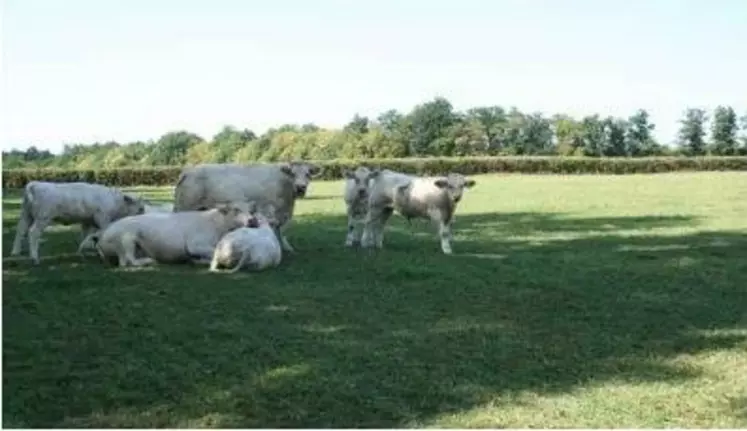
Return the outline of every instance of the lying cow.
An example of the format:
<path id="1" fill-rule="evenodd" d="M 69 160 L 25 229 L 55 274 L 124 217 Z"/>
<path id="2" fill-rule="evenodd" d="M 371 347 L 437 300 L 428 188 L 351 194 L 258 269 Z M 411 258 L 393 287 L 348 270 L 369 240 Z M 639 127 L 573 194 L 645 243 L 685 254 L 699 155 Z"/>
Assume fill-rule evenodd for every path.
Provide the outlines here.
<path id="1" fill-rule="evenodd" d="M 143 199 L 144 205 L 144 214 L 155 213 L 169 213 L 173 212 L 173 204 L 169 203 L 160 204 L 156 205 L 147 200 Z M 94 236 L 91 231 L 88 236 L 81 241 L 78 248 L 78 253 L 83 255 L 85 250 L 95 250 L 95 243 L 93 242 Z"/>
<path id="2" fill-rule="evenodd" d="M 454 213 L 465 189 L 473 187 L 476 182 L 459 174 L 451 173 L 443 177 L 419 177 L 384 169 L 372 179 L 369 192 L 369 203 L 361 243 L 363 247 L 383 247 L 383 230 L 391 214 L 395 211 L 409 220 L 415 218 L 428 219 L 438 224 L 441 247 L 444 254 L 452 254 L 451 240 L 452 236 L 451 228 L 454 217 Z"/>
<path id="3" fill-rule="evenodd" d="M 258 227 L 245 227 L 234 230 L 222 237 L 215 248 L 209 270 L 217 273 L 221 267 L 234 266 L 226 272 L 233 273 L 245 267 L 253 271 L 259 271 L 278 266 L 281 262 L 282 256 L 282 248 L 275 232 L 277 221 L 274 215 L 274 210 L 269 204 L 265 210 L 256 213 Z"/>
<path id="4" fill-rule="evenodd" d="M 220 205 L 204 211 L 188 211 L 168 213 L 150 213 L 124 218 L 112 224 L 101 232 L 94 233 L 92 239 L 102 259 L 106 261 L 116 257 L 120 266 L 142 266 L 154 263 L 209 262 L 216 244 L 224 235 L 233 230 L 244 226 L 255 227 L 259 224 L 249 204 L 241 202 Z M 135 256 L 139 250 L 145 257 Z"/>
<path id="5" fill-rule="evenodd" d="M 292 219 L 296 198 L 306 193 L 310 179 L 320 174 L 320 168 L 308 163 L 294 162 L 293 163 L 240 165 L 236 164 L 206 164 L 183 168 L 175 188 L 174 212 L 198 210 L 229 202 L 247 202 L 254 201 L 261 206 L 272 205 L 276 210 L 278 227 L 276 231 L 284 251 L 294 251 L 282 231 Z"/>
<path id="6" fill-rule="evenodd" d="M 372 170 L 364 166 L 360 166 L 355 171 L 345 171 L 344 175 L 346 179 L 345 183 L 344 198 L 348 220 L 347 223 L 347 234 L 345 244 L 347 246 L 352 246 L 360 242 L 361 229 L 367 212 L 368 202 L 368 193 L 371 180 L 380 174 L 378 170 Z"/>
<path id="7" fill-rule="evenodd" d="M 114 222 L 124 217 L 144 213 L 144 202 L 140 198 L 126 194 L 118 189 L 96 184 L 80 182 L 59 183 L 32 181 L 25 186 L 21 207 L 21 214 L 17 226 L 11 256 L 21 255 L 23 238 L 28 237 L 29 256 L 35 264 L 39 263 L 39 246 L 42 233 L 50 224 L 57 223 L 66 225 L 80 224 L 83 238 L 96 230 L 105 228 Z"/>

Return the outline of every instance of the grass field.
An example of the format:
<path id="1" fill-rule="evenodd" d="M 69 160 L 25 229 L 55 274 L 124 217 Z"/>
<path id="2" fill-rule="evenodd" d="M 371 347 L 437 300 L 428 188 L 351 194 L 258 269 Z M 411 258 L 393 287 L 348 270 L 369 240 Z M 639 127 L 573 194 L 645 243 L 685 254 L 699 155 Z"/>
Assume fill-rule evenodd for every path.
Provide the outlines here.
<path id="1" fill-rule="evenodd" d="M 342 248 L 346 229 L 340 182 L 313 182 L 307 199 L 300 201 L 288 237 L 297 250 L 275 271 L 257 274 L 209 274 L 206 267 L 168 265 L 136 270 L 121 270 L 75 256 L 77 233 L 65 228 L 49 229 L 41 246 L 42 265 L 33 268 L 26 258 L 3 260 L 3 426 L 18 427 L 747 427 L 747 172 L 615 176 L 477 176 L 478 185 L 464 197 L 455 222 L 454 256 L 442 256 L 434 231 L 425 224 L 394 218 L 380 253 Z M 3 257 L 10 252 L 19 206 L 18 194 L 3 196 Z M 170 189 L 140 189 L 148 198 L 169 199 Z"/>

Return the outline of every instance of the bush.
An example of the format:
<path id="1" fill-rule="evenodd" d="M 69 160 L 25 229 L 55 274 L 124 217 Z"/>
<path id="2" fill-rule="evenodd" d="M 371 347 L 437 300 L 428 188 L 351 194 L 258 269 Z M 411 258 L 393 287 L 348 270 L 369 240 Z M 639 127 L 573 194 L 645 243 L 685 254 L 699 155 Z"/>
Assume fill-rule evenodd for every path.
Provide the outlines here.
<path id="1" fill-rule="evenodd" d="M 359 164 L 421 175 L 437 175 L 455 171 L 467 175 L 487 173 L 568 174 L 616 174 L 657 173 L 683 171 L 747 171 L 747 156 L 727 157 L 660 157 L 638 158 L 600 158 L 541 156 L 521 157 L 474 157 L 343 160 L 320 161 L 316 163 L 325 168 L 319 179 L 341 179 L 345 169 L 353 169 Z M 4 189 L 22 188 L 28 181 L 37 180 L 60 182 L 84 181 L 122 187 L 139 185 L 148 186 L 162 186 L 175 184 L 182 168 L 178 166 L 89 170 L 35 169 L 15 169 L 3 170 L 2 185 Z"/>

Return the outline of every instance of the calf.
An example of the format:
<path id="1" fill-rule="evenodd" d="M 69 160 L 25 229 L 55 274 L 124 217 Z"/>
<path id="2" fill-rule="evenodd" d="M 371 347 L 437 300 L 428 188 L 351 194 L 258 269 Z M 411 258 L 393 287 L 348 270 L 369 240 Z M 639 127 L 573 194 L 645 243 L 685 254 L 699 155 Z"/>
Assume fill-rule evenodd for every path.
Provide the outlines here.
<path id="1" fill-rule="evenodd" d="M 145 211 L 142 199 L 124 193 L 118 189 L 96 184 L 80 182 L 59 183 L 32 181 L 25 186 L 22 201 L 20 218 L 17 225 L 11 256 L 21 255 L 22 241 L 28 235 L 29 256 L 35 264 L 39 263 L 39 246 L 42 233 L 50 224 L 57 223 L 67 225 L 80 223 L 83 237 L 98 229 L 105 228 L 115 221 L 127 216 L 141 214 Z"/>
<path id="2" fill-rule="evenodd" d="M 347 233 L 345 245 L 349 247 L 354 245 L 360 242 L 361 227 L 367 214 L 369 185 L 372 179 L 379 175 L 379 171 L 375 169 L 371 170 L 366 167 L 362 166 L 353 171 L 345 171 L 344 175 L 346 179 L 345 183 L 344 198 L 347 214 Z"/>
<path id="3" fill-rule="evenodd" d="M 267 210 L 256 213 L 258 227 L 246 227 L 233 230 L 221 238 L 215 248 L 210 266 L 210 271 L 218 272 L 220 267 L 226 267 L 232 265 L 234 266 L 226 272 L 233 273 L 243 268 L 247 268 L 254 271 L 258 271 L 277 266 L 281 263 L 282 255 L 282 248 L 275 231 L 278 223 L 272 206 L 267 205 Z"/>
<path id="4" fill-rule="evenodd" d="M 373 179 L 369 192 L 369 202 L 361 244 L 361 246 L 383 248 L 383 230 L 391 214 L 395 211 L 409 220 L 415 218 L 427 219 L 438 224 L 442 253 L 452 254 L 451 242 L 452 238 L 451 228 L 457 206 L 463 195 L 464 190 L 473 187 L 476 182 L 459 174 L 451 173 L 443 177 L 417 177 L 393 171 L 384 170 Z"/>
<path id="5" fill-rule="evenodd" d="M 215 246 L 224 235 L 233 230 L 241 227 L 258 225 L 252 205 L 241 202 L 222 204 L 204 211 L 188 211 L 169 213 L 150 213 L 124 218 L 112 224 L 102 232 L 96 233 L 92 239 L 102 259 L 107 260 L 114 257 L 118 258 L 119 266 L 141 266 L 159 262 L 165 263 L 194 262 L 207 262 L 211 259 Z M 146 257 L 138 258 L 135 254 L 139 249 Z"/>

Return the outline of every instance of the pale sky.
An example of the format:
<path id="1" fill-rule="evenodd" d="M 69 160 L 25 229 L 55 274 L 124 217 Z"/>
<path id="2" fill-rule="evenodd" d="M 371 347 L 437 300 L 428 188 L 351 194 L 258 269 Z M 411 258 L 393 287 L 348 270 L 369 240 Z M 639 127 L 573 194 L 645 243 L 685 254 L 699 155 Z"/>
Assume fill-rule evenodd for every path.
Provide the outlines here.
<path id="1" fill-rule="evenodd" d="M 675 137 L 679 117 L 687 106 L 711 109 L 720 103 L 733 106 L 741 116 L 747 111 L 747 0 L 734 0 L 271 0 L 2 0 L 2 88 L 0 122 L 3 149 L 33 146 L 58 152 L 64 143 L 116 140 L 120 142 L 154 139 L 171 130 L 186 129 L 209 139 L 225 124 L 260 132 L 279 124 L 313 122 L 323 127 L 342 127 L 356 112 L 373 117 L 392 107 L 404 112 L 436 96 L 445 96 L 460 110 L 479 105 L 516 106 L 523 111 L 562 112 L 577 116 L 595 112 L 626 117 L 639 108 L 648 109 L 657 125 L 657 137 L 667 143 Z"/>

